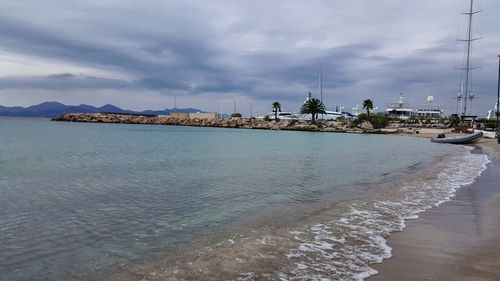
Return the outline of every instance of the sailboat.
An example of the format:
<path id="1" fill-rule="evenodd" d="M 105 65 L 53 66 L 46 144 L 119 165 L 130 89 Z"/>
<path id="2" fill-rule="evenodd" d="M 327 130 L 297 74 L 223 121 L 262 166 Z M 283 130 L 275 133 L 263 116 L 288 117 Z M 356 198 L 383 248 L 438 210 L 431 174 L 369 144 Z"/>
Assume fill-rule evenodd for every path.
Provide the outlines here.
<path id="1" fill-rule="evenodd" d="M 464 81 L 461 82 L 461 90 L 457 97 L 461 110 L 460 116 L 463 121 L 469 121 L 473 122 L 477 116 L 469 115 L 468 101 L 472 102 L 474 96 L 471 92 L 471 70 L 474 69 L 471 65 L 471 54 L 472 42 L 481 39 L 472 37 L 472 23 L 474 15 L 481 11 L 474 11 L 474 0 L 470 0 L 470 4 L 468 12 L 461 13 L 468 16 L 467 37 L 468 38 L 459 40 L 466 43 L 466 51 L 465 64 L 460 70 L 464 71 Z M 436 138 L 432 138 L 431 141 L 438 143 L 461 144 L 466 144 L 474 142 L 483 137 L 483 131 L 475 131 L 474 133 L 466 135 L 448 137 L 443 134 L 438 135 Z"/>
<path id="2" fill-rule="evenodd" d="M 470 115 L 470 105 L 468 102 L 472 103 L 475 96 L 472 92 L 471 70 L 476 69 L 471 64 L 471 55 L 472 43 L 477 40 L 479 40 L 482 38 L 473 38 L 472 31 L 472 24 L 474 15 L 481 12 L 480 10 L 474 10 L 474 0 L 470 0 L 470 4 L 468 12 L 461 13 L 468 16 L 467 35 L 466 39 L 459 39 L 458 41 L 464 42 L 466 45 L 465 61 L 463 66 L 457 69 L 463 71 L 464 77 L 462 82 L 461 80 L 461 90 L 457 97 L 458 102 L 461 110 L 460 115 L 462 121 L 474 121 L 477 116 Z"/>
<path id="3" fill-rule="evenodd" d="M 344 116 L 344 115 L 340 109 L 341 108 L 337 106 L 335 111 L 332 111 L 326 110 L 324 115 L 322 113 L 320 119 L 325 120 L 335 120 L 340 117 Z M 323 104 L 323 87 L 322 89 L 323 83 L 323 77 L 322 66 L 320 65 L 319 77 L 318 85 L 320 96 L 320 100 Z"/>

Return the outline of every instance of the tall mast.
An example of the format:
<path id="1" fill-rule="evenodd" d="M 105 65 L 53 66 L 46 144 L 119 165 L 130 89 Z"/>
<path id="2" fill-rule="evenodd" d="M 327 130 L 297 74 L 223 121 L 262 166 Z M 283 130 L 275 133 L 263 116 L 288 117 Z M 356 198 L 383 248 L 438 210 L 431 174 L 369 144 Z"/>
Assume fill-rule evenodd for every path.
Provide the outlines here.
<path id="1" fill-rule="evenodd" d="M 469 91 L 469 86 L 470 64 L 470 59 L 471 37 L 472 19 L 473 13 L 472 15 L 473 4 L 473 0 L 471 0 L 470 5 L 470 9 L 468 14 L 469 18 L 468 31 L 467 30 L 468 35 L 467 36 L 468 38 L 466 44 L 467 44 L 466 65 L 465 69 L 466 73 L 465 82 L 465 89 L 464 104 L 463 115 L 467 115 L 467 103 Z"/>
<path id="2" fill-rule="evenodd" d="M 323 102 L 322 80 L 322 65 L 320 65 L 319 78 L 319 83 L 320 97 L 320 101 Z"/>
<path id="3" fill-rule="evenodd" d="M 478 11 L 473 11 L 473 6 L 474 0 L 471 0 L 470 3 L 469 13 L 461 13 L 467 15 L 469 19 L 467 33 L 467 39 L 461 41 L 466 41 L 466 48 L 467 52 L 466 55 L 466 62 L 464 70 L 465 70 L 465 78 L 464 93 L 462 97 L 463 105 L 463 109 L 462 116 L 467 116 L 467 103 L 469 98 L 470 92 L 469 94 L 470 86 L 470 74 L 471 66 L 470 62 L 471 58 L 470 54 L 471 52 L 471 47 L 472 41 L 478 40 L 472 38 L 472 25 L 473 15 L 480 12 Z"/>
<path id="4" fill-rule="evenodd" d="M 495 111 L 496 115 L 496 128 L 497 132 L 499 130 L 500 104 L 500 55 L 496 56 L 499 58 L 499 66 L 498 79 L 497 94 L 497 98 Z M 497 136 L 498 138 L 500 144 L 500 135 Z"/>

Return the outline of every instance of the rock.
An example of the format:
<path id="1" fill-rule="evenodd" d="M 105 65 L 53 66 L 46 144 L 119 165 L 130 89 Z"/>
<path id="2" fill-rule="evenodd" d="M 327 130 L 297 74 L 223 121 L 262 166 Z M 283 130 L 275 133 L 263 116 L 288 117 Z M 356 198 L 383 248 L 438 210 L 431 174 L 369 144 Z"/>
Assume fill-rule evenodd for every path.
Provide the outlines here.
<path id="1" fill-rule="evenodd" d="M 373 125 L 368 121 L 363 121 L 360 125 L 359 127 L 364 130 L 371 130 L 373 129 Z"/>
<path id="2" fill-rule="evenodd" d="M 317 131 L 319 130 L 318 126 L 317 126 L 313 124 L 299 124 L 295 125 L 289 126 L 285 128 L 282 129 L 288 130 L 305 131 Z"/>
<path id="3" fill-rule="evenodd" d="M 325 127 L 327 128 L 323 128 L 322 131 L 325 132 L 339 132 L 342 131 L 336 128 L 330 127 Z"/>

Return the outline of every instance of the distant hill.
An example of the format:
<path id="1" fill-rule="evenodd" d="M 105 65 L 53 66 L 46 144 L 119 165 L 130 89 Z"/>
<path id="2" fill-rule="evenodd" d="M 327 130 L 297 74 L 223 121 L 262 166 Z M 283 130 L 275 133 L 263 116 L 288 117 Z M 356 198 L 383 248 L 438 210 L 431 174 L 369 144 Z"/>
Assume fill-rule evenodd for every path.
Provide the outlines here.
<path id="1" fill-rule="evenodd" d="M 18 106 L 12 107 L 0 106 L 0 116 L 30 117 L 47 117 L 51 118 L 60 115 L 68 113 L 97 113 L 99 112 L 116 113 L 149 114 L 150 115 L 168 115 L 172 112 L 184 112 L 188 113 L 197 112 L 202 112 L 201 110 L 193 108 L 185 108 L 183 109 L 177 108 L 161 110 L 153 110 L 137 111 L 125 110 L 110 104 L 99 107 L 83 104 L 77 106 L 67 105 L 56 102 L 45 102 L 40 104 L 27 107 L 22 107 Z"/>

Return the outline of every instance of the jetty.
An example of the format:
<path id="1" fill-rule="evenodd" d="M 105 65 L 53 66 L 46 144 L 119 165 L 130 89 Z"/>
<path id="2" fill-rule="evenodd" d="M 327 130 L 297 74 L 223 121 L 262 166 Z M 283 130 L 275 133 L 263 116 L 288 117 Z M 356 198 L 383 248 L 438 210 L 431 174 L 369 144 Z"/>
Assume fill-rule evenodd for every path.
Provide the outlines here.
<path id="1" fill-rule="evenodd" d="M 129 124 L 164 125 L 177 126 L 212 127 L 227 128 L 253 129 L 272 130 L 309 131 L 357 133 L 392 133 L 392 131 L 386 131 L 382 129 L 374 129 L 368 124 L 352 128 L 348 123 L 341 121 L 318 121 L 314 123 L 306 120 L 261 120 L 253 118 L 232 118 L 228 119 L 206 118 L 192 118 L 180 116 L 157 116 L 133 114 L 99 113 L 69 113 L 53 118 L 52 121 L 75 122 L 102 123 Z"/>

